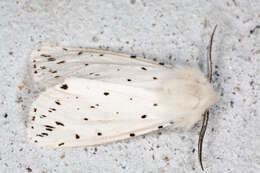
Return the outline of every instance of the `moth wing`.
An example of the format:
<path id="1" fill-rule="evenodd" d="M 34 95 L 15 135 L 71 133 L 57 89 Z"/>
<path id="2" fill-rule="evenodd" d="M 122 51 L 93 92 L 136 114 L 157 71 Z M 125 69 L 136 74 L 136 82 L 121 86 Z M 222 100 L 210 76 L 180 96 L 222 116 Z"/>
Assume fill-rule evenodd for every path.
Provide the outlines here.
<path id="1" fill-rule="evenodd" d="M 142 87 L 136 87 L 99 80 L 72 77 L 67 79 L 62 83 L 48 89 L 41 94 L 32 105 L 30 112 L 30 116 L 31 122 L 28 128 L 28 133 L 31 141 L 41 146 L 55 147 L 80 146 L 88 146 L 101 144 L 128 138 L 134 136 L 138 136 L 169 125 L 170 123 L 168 119 L 161 118 L 170 114 L 163 106 L 158 103 L 158 98 L 153 90 L 148 90 Z"/>
<path id="2" fill-rule="evenodd" d="M 49 46 L 36 49 L 31 56 L 32 76 L 36 86 L 36 88 L 44 89 L 62 82 L 67 78 L 72 77 L 76 77 L 108 81 L 118 83 L 123 83 L 126 81 L 131 82 L 135 85 L 144 84 L 148 81 L 159 79 L 169 72 L 169 68 L 161 65 L 165 65 L 161 62 L 159 66 L 157 62 L 142 59 L 132 55 L 125 54 L 97 49 L 85 48 L 68 48 L 53 46 Z"/>

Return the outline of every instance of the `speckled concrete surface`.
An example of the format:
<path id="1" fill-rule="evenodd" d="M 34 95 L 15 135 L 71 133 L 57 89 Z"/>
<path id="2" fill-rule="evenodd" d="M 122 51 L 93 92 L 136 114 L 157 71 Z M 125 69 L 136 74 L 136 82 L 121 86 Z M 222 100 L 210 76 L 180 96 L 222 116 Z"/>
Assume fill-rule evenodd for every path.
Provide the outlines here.
<path id="1" fill-rule="evenodd" d="M 214 86 L 221 95 L 220 101 L 212 108 L 209 124 L 204 143 L 204 165 L 207 173 L 256 173 L 260 171 L 260 121 L 259 117 L 260 63 L 260 0 L 247 1 L 229 0 L 217 1 L 195 0 L 182 0 L 168 1 L 158 0 L 98 1 L 44 0 L 22 0 L 18 1 L 0 0 L 0 87 L 0 128 L 0 172 L 33 172 L 37 173 L 62 172 L 176 172 L 201 172 L 197 157 L 197 142 L 200 123 L 189 131 L 185 131 L 168 128 L 142 137 L 96 147 L 48 150 L 27 143 L 26 133 L 27 110 L 31 101 L 31 97 L 28 80 L 28 59 L 32 50 L 42 45 L 56 44 L 57 45 L 101 48 L 135 54 L 150 59 L 156 57 L 167 63 L 173 64 L 180 63 L 199 64 L 205 72 L 206 49 L 210 34 L 215 24 L 218 24 L 213 48 L 214 78 Z"/>

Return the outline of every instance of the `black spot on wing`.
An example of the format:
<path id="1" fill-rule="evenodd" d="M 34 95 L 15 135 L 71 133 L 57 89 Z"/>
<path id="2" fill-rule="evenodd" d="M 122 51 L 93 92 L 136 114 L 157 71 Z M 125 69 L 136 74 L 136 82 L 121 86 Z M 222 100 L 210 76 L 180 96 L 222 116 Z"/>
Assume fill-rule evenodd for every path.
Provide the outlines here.
<path id="1" fill-rule="evenodd" d="M 48 108 L 51 109 L 49 110 L 56 111 L 56 109 L 54 108 Z"/>
<path id="2" fill-rule="evenodd" d="M 157 129 L 160 129 L 164 127 L 161 125 L 157 127 L 159 128 Z"/>
<path id="3" fill-rule="evenodd" d="M 37 110 L 37 108 L 33 108 L 33 111 L 36 112 Z"/>
<path id="4" fill-rule="evenodd" d="M 135 59 L 136 57 L 136 55 L 132 55 L 129 57 Z"/>
<path id="5" fill-rule="evenodd" d="M 55 61 L 57 59 L 50 57 L 52 58 L 48 58 L 48 61 Z"/>
<path id="6" fill-rule="evenodd" d="M 79 54 L 77 55 L 80 55 L 84 53 L 81 51 L 77 53 Z"/>
<path id="7" fill-rule="evenodd" d="M 68 89 L 68 85 L 67 84 L 63 84 L 60 88 L 65 90 Z"/>
<path id="8" fill-rule="evenodd" d="M 136 135 L 134 133 L 130 133 L 129 135 L 130 137 L 134 137 Z"/>
<path id="9" fill-rule="evenodd" d="M 104 56 L 104 54 L 100 54 L 99 56 Z"/>
<path id="10" fill-rule="evenodd" d="M 156 103 L 154 103 L 153 106 L 158 106 L 158 104 Z"/>
<path id="11" fill-rule="evenodd" d="M 109 95 L 109 92 L 104 92 L 104 95 L 107 96 Z"/>
<path id="12" fill-rule="evenodd" d="M 160 65 L 165 65 L 165 63 L 161 62 L 157 63 Z"/>
<path id="13" fill-rule="evenodd" d="M 142 115 L 141 118 L 144 119 L 148 116 L 146 115 Z"/>
<path id="14" fill-rule="evenodd" d="M 48 125 L 43 125 L 47 128 L 54 129 L 55 127 Z"/>
<path id="15" fill-rule="evenodd" d="M 46 54 L 42 54 L 39 56 L 46 57 L 51 57 L 51 55 Z"/>
<path id="16" fill-rule="evenodd" d="M 61 146 L 65 144 L 66 143 L 59 143 L 58 146 Z"/>
<path id="17" fill-rule="evenodd" d="M 157 80 L 157 77 L 153 77 L 153 80 Z"/>
<path id="18" fill-rule="evenodd" d="M 57 73 L 57 70 L 51 71 L 53 70 L 49 70 L 49 72 L 53 73 Z"/>
<path id="19" fill-rule="evenodd" d="M 102 136 L 102 133 L 100 132 L 97 133 L 98 136 Z"/>
<path id="20" fill-rule="evenodd" d="M 40 118 L 45 118 L 47 116 L 45 115 L 40 115 Z"/>
<path id="21" fill-rule="evenodd" d="M 57 99 L 55 102 L 57 105 L 61 105 L 61 104 Z"/>
<path id="22" fill-rule="evenodd" d="M 85 121 L 88 121 L 88 118 L 84 118 Z"/>
<path id="23" fill-rule="evenodd" d="M 76 139 L 80 139 L 80 137 L 77 133 L 75 136 Z"/>
<path id="24" fill-rule="evenodd" d="M 141 69 L 146 71 L 147 69 L 145 67 L 141 67 Z"/>
<path id="25" fill-rule="evenodd" d="M 67 62 L 63 60 L 64 61 L 57 62 L 57 64 L 61 64 Z"/>
<path id="26" fill-rule="evenodd" d="M 64 126 L 64 124 L 60 122 L 56 121 L 55 123 L 60 126 Z"/>
<path id="27" fill-rule="evenodd" d="M 68 49 L 67 48 L 63 48 L 64 51 L 68 51 Z"/>
<path id="28" fill-rule="evenodd" d="M 128 83 L 129 82 L 133 81 L 131 79 L 127 79 Z"/>

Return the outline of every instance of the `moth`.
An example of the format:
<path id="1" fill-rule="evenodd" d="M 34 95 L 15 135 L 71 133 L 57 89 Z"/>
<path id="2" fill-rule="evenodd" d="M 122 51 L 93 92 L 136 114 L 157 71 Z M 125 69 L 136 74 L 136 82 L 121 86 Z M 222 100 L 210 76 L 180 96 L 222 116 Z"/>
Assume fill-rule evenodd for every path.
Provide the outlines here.
<path id="1" fill-rule="evenodd" d="M 206 110 L 217 101 L 218 95 L 214 90 L 206 76 L 196 67 L 178 65 L 174 66 L 167 65 L 161 62 L 145 59 L 132 55 L 97 49 L 83 48 L 74 48 L 51 46 L 40 48 L 34 51 L 31 56 L 31 71 L 32 79 L 35 88 L 41 90 L 39 95 L 32 104 L 29 113 L 28 137 L 30 141 L 40 146 L 44 146 L 52 148 L 84 146 L 90 146 L 108 143 L 141 135 L 169 126 L 189 128 L 199 121 Z"/>

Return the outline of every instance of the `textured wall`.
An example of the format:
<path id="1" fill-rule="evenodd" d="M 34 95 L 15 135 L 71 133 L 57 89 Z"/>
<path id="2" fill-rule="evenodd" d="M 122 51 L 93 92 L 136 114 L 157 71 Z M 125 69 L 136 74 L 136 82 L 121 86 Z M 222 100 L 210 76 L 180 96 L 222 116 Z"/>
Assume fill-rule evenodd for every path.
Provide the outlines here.
<path id="1" fill-rule="evenodd" d="M 211 110 L 210 120 L 204 143 L 204 154 L 203 158 L 206 172 L 213 173 L 257 173 L 260 169 L 260 120 L 259 116 L 260 64 L 260 0 L 247 1 L 229 0 L 217 1 L 207 0 L 177 0 L 173 1 L 159 0 L 134 0 L 122 1 L 118 0 L 108 1 L 102 0 L 98 1 L 84 0 L 80 1 L 62 0 L 22 0 L 18 1 L 0 0 L 0 7 L 0 103 L 0 172 L 34 172 L 38 173 L 57 172 L 174 172 L 182 173 L 201 172 L 197 157 L 197 143 L 200 124 L 188 131 L 169 128 L 137 138 L 96 147 L 48 150 L 44 148 L 39 148 L 27 142 L 26 135 L 27 110 L 31 100 L 28 66 L 28 60 L 32 50 L 42 45 L 56 44 L 57 45 L 101 48 L 135 54 L 150 59 L 156 57 L 169 64 L 183 63 L 194 64 L 199 64 L 205 72 L 206 53 L 209 37 L 215 24 L 218 24 L 213 49 L 214 76 L 213 80 L 214 86 L 221 95 L 221 99 Z"/>

